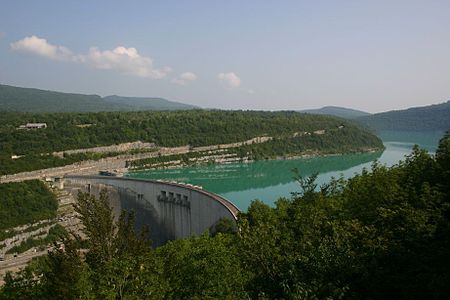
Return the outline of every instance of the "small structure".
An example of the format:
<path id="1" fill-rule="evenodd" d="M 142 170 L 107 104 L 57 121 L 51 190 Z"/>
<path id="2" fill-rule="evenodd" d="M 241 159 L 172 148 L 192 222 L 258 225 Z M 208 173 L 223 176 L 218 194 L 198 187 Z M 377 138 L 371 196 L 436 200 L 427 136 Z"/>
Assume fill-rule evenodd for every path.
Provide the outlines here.
<path id="1" fill-rule="evenodd" d="M 45 182 L 52 188 L 61 190 L 64 189 L 64 178 L 62 177 L 45 177 Z"/>
<path id="2" fill-rule="evenodd" d="M 75 125 L 76 127 L 83 128 L 91 127 L 93 124 L 89 123 L 85 124 L 81 124 Z"/>
<path id="3" fill-rule="evenodd" d="M 27 124 L 19 126 L 19 129 L 43 129 L 47 128 L 47 124 L 45 123 L 27 123 Z"/>
<path id="4" fill-rule="evenodd" d="M 317 135 L 321 135 L 325 134 L 325 130 L 315 130 L 317 131 L 312 132 Z"/>

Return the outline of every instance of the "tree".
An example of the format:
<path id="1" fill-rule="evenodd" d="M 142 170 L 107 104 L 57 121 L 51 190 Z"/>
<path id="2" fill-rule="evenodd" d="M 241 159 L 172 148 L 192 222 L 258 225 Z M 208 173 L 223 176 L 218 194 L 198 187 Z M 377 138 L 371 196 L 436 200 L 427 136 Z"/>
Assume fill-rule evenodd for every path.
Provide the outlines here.
<path id="1" fill-rule="evenodd" d="M 78 244 L 77 240 L 65 239 L 59 243 L 55 243 L 55 247 L 53 251 L 49 251 L 47 260 L 46 261 L 48 271 L 43 273 L 41 280 L 45 294 L 45 299 L 73 299 L 88 298 L 88 295 L 92 293 L 93 288 L 90 284 L 88 280 L 89 271 L 87 266 L 82 257 L 78 248 Z"/>
<path id="2" fill-rule="evenodd" d="M 98 198 L 93 195 L 79 192 L 75 209 L 83 225 L 83 232 L 87 237 L 89 245 L 89 251 L 86 256 L 88 264 L 94 269 L 101 268 L 104 264 L 112 259 L 114 254 L 115 238 L 117 227 L 114 221 L 113 211 L 108 202 L 107 190 L 103 189 Z"/>

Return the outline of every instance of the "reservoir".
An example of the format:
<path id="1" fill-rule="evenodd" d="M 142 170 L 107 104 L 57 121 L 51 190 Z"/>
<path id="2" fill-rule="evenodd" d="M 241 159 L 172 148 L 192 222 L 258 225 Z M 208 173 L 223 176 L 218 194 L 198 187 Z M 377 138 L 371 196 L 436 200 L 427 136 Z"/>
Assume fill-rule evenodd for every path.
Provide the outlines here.
<path id="1" fill-rule="evenodd" d="M 376 159 L 383 165 L 392 166 L 411 153 L 414 144 L 418 144 L 422 148 L 430 152 L 435 152 L 439 139 L 443 136 L 442 132 L 423 133 L 385 132 L 379 134 L 383 141 L 386 148 L 383 152 L 354 154 L 319 157 L 304 159 L 258 161 L 250 163 L 238 163 L 218 165 L 200 166 L 131 172 L 126 176 L 140 178 L 171 180 L 198 185 L 209 191 L 219 194 L 232 202 L 242 211 L 246 211 L 252 200 L 258 199 L 272 207 L 279 197 L 291 197 L 291 192 L 299 192 L 299 186 L 294 177 L 294 169 L 298 170 L 304 178 L 318 172 L 317 185 L 325 184 L 333 177 L 337 178 L 341 176 L 347 178 L 361 172 L 364 168 L 369 169 Z"/>

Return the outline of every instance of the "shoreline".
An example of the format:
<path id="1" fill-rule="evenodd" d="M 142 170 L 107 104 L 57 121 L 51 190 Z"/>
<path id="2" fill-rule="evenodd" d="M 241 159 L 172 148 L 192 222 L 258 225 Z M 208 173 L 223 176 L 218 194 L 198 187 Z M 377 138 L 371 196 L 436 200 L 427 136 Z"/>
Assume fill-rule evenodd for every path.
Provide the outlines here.
<path id="1" fill-rule="evenodd" d="M 221 151 L 246 145 L 263 143 L 272 139 L 272 137 L 264 136 L 262 137 L 256 137 L 245 141 L 227 144 L 223 144 L 195 147 L 191 147 L 188 145 L 176 147 L 159 147 L 156 151 L 133 154 L 122 154 L 97 160 L 86 160 L 63 166 L 5 175 L 0 176 L 0 183 L 17 182 L 36 179 L 45 179 L 49 177 L 61 177 L 67 174 L 82 175 L 96 175 L 101 171 L 105 171 L 115 173 L 123 176 L 128 173 L 138 171 L 153 170 L 159 168 L 139 168 L 133 169 L 129 164 L 134 161 L 159 157 L 164 157 L 194 153 Z M 321 153 L 316 151 L 312 153 L 306 152 L 302 154 L 287 155 L 270 158 L 266 160 L 308 159 L 319 157 L 344 155 L 348 154 L 371 153 L 384 150 L 384 148 L 369 148 L 357 151 L 349 151 L 345 153 Z M 241 162 L 248 163 L 256 161 L 246 158 L 233 159 L 227 158 L 208 160 L 207 164 L 211 163 L 216 164 L 223 164 Z M 168 168 L 177 168 L 196 165 L 204 165 L 204 163 L 183 165 L 181 162 L 171 166 L 167 166 L 159 169 Z M 205 155 L 196 158 L 205 160 L 209 155 Z"/>
<path id="2" fill-rule="evenodd" d="M 244 141 L 225 144 L 220 144 L 196 147 L 192 147 L 188 145 L 173 147 L 157 147 L 155 151 L 133 154 L 126 153 L 115 156 L 107 157 L 96 160 L 86 160 L 62 166 L 22 172 L 14 174 L 0 175 L 0 183 L 17 182 L 35 179 L 40 179 L 48 177 L 60 177 L 66 174 L 89 175 L 98 174 L 99 171 L 119 172 L 124 173 L 129 170 L 128 163 L 134 161 L 141 159 L 153 158 L 159 156 L 166 156 L 196 152 L 220 150 L 238 147 L 245 145 L 263 143 L 272 139 L 272 137 L 266 136 L 259 136 Z M 152 150 L 155 149 L 152 145 Z"/>
<path id="3" fill-rule="evenodd" d="M 203 166 L 212 165 L 240 164 L 249 164 L 260 161 L 272 161 L 295 160 L 305 160 L 318 158 L 323 157 L 328 157 L 350 155 L 354 154 L 356 155 L 360 154 L 373 153 L 381 152 L 385 150 L 385 147 L 379 149 L 377 148 L 369 148 L 363 151 L 348 152 L 344 153 L 324 153 L 304 154 L 300 154 L 280 156 L 270 158 L 266 159 L 256 160 L 246 159 L 242 160 L 244 161 L 234 160 L 219 162 L 203 163 L 181 164 L 176 164 L 163 167 L 137 168 L 136 169 L 130 168 L 126 168 L 126 171 L 122 173 L 125 176 L 131 173 L 138 172 L 142 172 L 154 170 L 178 169 L 182 168 Z"/>

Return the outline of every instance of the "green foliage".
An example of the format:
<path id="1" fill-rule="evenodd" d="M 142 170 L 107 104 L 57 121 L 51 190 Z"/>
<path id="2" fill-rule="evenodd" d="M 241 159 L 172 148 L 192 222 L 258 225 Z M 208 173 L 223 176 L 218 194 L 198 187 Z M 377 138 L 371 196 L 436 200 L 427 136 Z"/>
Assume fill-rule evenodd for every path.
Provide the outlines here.
<path id="1" fill-rule="evenodd" d="M 125 97 L 115 96 L 101 97 L 97 95 L 90 95 L 66 93 L 28 88 L 24 88 L 5 85 L 0 85 L 0 111 L 35 112 L 88 112 L 111 111 L 125 111 L 148 110 L 171 110 L 192 109 L 193 106 L 176 102 L 169 101 L 161 98 L 147 98 Z"/>
<path id="2" fill-rule="evenodd" d="M 449 168 L 446 159 L 450 156 L 449 134 L 442 139 L 436 158 L 417 148 L 405 160 L 390 168 L 374 163 L 370 171 L 364 170 L 361 174 L 347 180 L 335 179 L 317 189 L 313 178 L 297 177 L 301 189 L 289 199 L 279 199 L 273 208 L 259 201 L 254 201 L 247 211 L 239 216 L 237 232 L 232 234 L 218 233 L 214 236 L 204 235 L 170 242 L 152 251 L 145 239 L 133 230 L 133 214 L 124 214 L 116 225 L 112 221 L 111 210 L 107 207 L 105 194 L 98 199 L 80 195 L 80 209 L 87 236 L 91 239 L 85 260 L 77 251 L 68 250 L 54 253 L 46 267 L 34 269 L 28 268 L 15 276 L 7 275 L 0 295 L 6 299 L 32 298 L 39 299 L 51 298 L 50 291 L 57 291 L 63 298 L 123 299 L 382 299 L 447 299 L 450 294 L 450 200 L 448 192 L 448 177 L 443 178 Z M 104 245 L 100 245 L 100 236 L 104 237 Z M 56 277 L 67 269 L 65 276 Z"/>
<path id="3" fill-rule="evenodd" d="M 45 219 L 50 219 L 56 217 L 56 211 L 58 206 L 56 197 L 40 180 L 32 180 L 21 182 L 0 184 L 0 230 L 1 230 L 39 221 Z"/>
<path id="4" fill-rule="evenodd" d="M 64 227 L 58 224 L 50 228 L 48 235 L 43 238 L 33 238 L 31 237 L 24 241 L 20 244 L 9 249 L 6 253 L 22 253 L 34 247 L 46 246 L 62 239 L 68 237 L 68 234 Z"/>
<path id="5" fill-rule="evenodd" d="M 4 230 L 0 231 L 0 241 L 2 241 L 9 238 L 13 237 L 18 233 L 14 230 L 10 229 L 8 230 Z M 1 246 L 0 248 L 2 248 Z"/>
<path id="6" fill-rule="evenodd" d="M 92 159 L 89 154 L 69 155 L 63 158 L 53 157 L 50 152 L 109 145 L 139 140 L 146 142 L 153 142 L 161 146 L 180 146 L 184 145 L 199 146 L 239 142 L 259 136 L 267 135 L 275 137 L 274 141 L 255 146 L 254 156 L 257 160 L 259 151 L 268 156 L 283 155 L 287 153 L 296 153 L 308 150 L 321 150 L 343 152 L 371 148 L 383 148 L 382 143 L 378 138 L 349 122 L 329 116 L 316 116 L 291 112 L 221 111 L 195 111 L 161 112 L 128 112 L 37 114 L 19 113 L 5 113 L 0 116 L 0 174 L 8 174 L 48 167 L 59 166 L 86 159 Z M 33 130 L 17 130 L 18 125 L 28 122 L 46 122 L 49 128 Z M 310 131 L 326 130 L 327 134 L 293 139 L 294 133 Z M 14 160 L 10 159 L 12 154 L 25 156 Z M 83 124 L 93 124 L 88 127 L 76 127 Z M 342 124 L 346 126 L 340 130 L 336 128 Z"/>
<path id="7" fill-rule="evenodd" d="M 357 118 L 358 121 L 377 131 L 389 130 L 404 131 L 445 131 L 449 129 L 450 119 L 450 100 L 444 103 L 422 107 L 416 107 L 403 110 L 385 112 Z"/>
<path id="8" fill-rule="evenodd" d="M 15 275 L 9 272 L 4 276 L 4 284 L 0 291 L 0 299 L 8 300 L 39 299 L 46 299 L 43 291 L 41 283 L 36 275 L 40 274 L 39 270 L 34 268 L 26 267 L 24 270 Z"/>
<path id="9" fill-rule="evenodd" d="M 235 222 L 231 220 L 226 218 L 221 218 L 216 224 L 212 226 L 209 231 L 212 236 L 214 236 L 221 233 L 224 234 L 232 234 L 236 233 L 237 229 Z"/>
<path id="10" fill-rule="evenodd" d="M 173 241 L 162 247 L 158 248 L 155 254 L 158 260 L 162 261 L 163 269 L 160 280 L 167 283 L 167 289 L 164 298 L 167 299 L 244 299 L 248 297 L 245 288 L 245 284 L 250 273 L 242 268 L 239 256 L 239 251 L 236 247 L 236 238 L 232 235 L 217 234 L 214 238 L 204 235 L 186 240 Z"/>
<path id="11" fill-rule="evenodd" d="M 440 140 L 438 148 L 436 152 L 436 160 L 438 164 L 441 177 L 437 178 L 442 188 L 448 196 L 450 196 L 450 185 L 448 181 L 450 177 L 450 130 L 445 133 L 444 137 Z"/>
<path id="12" fill-rule="evenodd" d="M 304 113 L 316 114 L 320 114 L 331 115 L 339 117 L 348 119 L 352 119 L 363 116 L 367 116 L 371 114 L 364 111 L 362 111 L 343 107 L 331 106 L 327 106 L 317 109 L 312 109 L 304 110 L 300 111 Z"/>
<path id="13" fill-rule="evenodd" d="M 262 143 L 254 143 L 233 148 L 223 149 L 219 154 L 235 154 L 241 158 L 247 158 L 251 160 L 257 160 L 270 159 L 300 155 L 304 155 L 333 154 L 359 152 L 382 148 L 382 145 L 378 139 L 370 133 L 362 131 L 356 127 L 347 127 L 349 128 L 336 129 L 338 128 L 328 130 L 325 134 L 319 135 L 307 135 L 295 137 L 291 135 L 275 138 L 269 141 Z M 164 163 L 174 161 L 180 161 L 186 165 L 195 164 L 195 159 L 201 157 L 211 155 L 210 151 L 204 151 L 202 152 L 195 152 L 142 159 L 132 161 L 130 165 L 137 168 L 144 168 L 148 165 Z"/>
<path id="14" fill-rule="evenodd" d="M 134 97 L 112 96 L 102 97 L 108 104 L 114 106 L 115 105 L 121 108 L 116 110 L 124 111 L 157 110 L 167 111 L 171 110 L 187 110 L 197 108 L 199 108 L 192 105 L 180 103 L 179 102 L 169 101 L 163 98 L 149 97 Z M 106 111 L 112 111 L 109 107 Z"/>
<path id="15" fill-rule="evenodd" d="M 44 296 L 43 298 L 52 299 L 85 299 L 92 287 L 89 286 L 87 277 L 88 271 L 87 266 L 83 261 L 82 257 L 76 246 L 77 245 L 76 241 L 65 238 L 62 239 L 64 246 L 63 248 L 57 247 L 52 251 L 49 252 L 46 262 L 46 268 L 48 271 L 43 272 L 41 284 Z"/>
<path id="16" fill-rule="evenodd" d="M 90 251 L 87 255 L 87 260 L 96 267 L 100 267 L 112 259 L 114 252 L 114 242 L 116 227 L 114 223 L 114 217 L 112 213 L 112 208 L 109 206 L 107 193 L 104 189 L 98 198 L 87 193 L 83 193 L 79 192 L 77 202 L 75 206 L 75 211 L 80 214 L 80 219 L 84 226 L 83 231 L 88 238 Z"/>
<path id="17" fill-rule="evenodd" d="M 348 180 L 336 180 L 316 191 L 313 179 L 298 178 L 302 189 L 292 200 L 279 200 L 275 208 L 271 208 L 260 202 L 254 202 L 246 214 L 241 216 L 240 232 L 242 236 L 240 248 L 247 268 L 254 270 L 256 275 L 250 283 L 250 290 L 255 292 L 252 297 L 283 298 L 291 299 L 300 298 L 331 298 L 420 299 L 429 298 L 442 299 L 448 297 L 450 291 L 445 283 L 449 281 L 450 229 L 449 210 L 450 204 L 446 191 L 448 184 L 442 185 L 443 160 L 436 159 L 416 147 L 412 154 L 396 166 L 388 168 L 375 163 L 370 172 L 366 171 Z M 439 156 L 449 155 L 441 141 Z"/>

